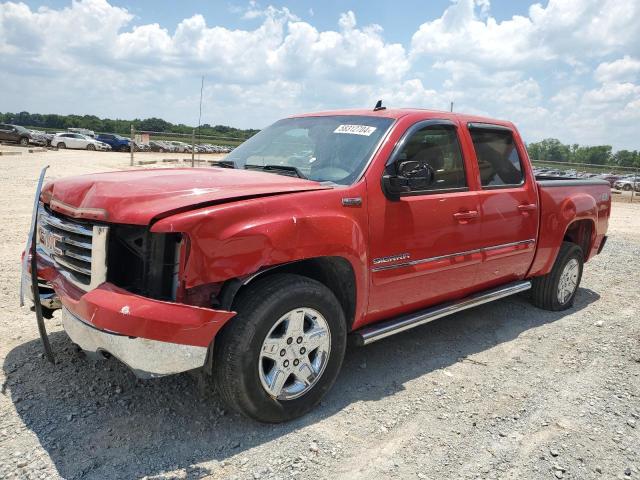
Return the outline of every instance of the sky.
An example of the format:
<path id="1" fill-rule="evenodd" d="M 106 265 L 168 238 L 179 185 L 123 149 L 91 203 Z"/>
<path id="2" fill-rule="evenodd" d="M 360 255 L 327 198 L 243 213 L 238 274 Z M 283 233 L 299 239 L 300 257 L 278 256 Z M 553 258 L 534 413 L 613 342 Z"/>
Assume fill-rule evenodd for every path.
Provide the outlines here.
<path id="1" fill-rule="evenodd" d="M 281 117 L 303 112 L 345 108 L 371 108 L 379 98 L 389 107 L 411 107 L 447 110 L 453 101 L 455 110 L 514 121 L 528 143 L 551 137 L 570 144 L 610 144 L 616 149 L 640 149 L 640 0 L 549 0 L 538 3 L 521 0 L 409 0 L 398 2 L 372 0 L 278 1 L 229 1 L 101 0 L 0 2 L 0 111 L 95 115 L 112 118 L 160 117 L 175 123 L 197 125 L 201 76 L 204 80 L 202 123 L 223 124 L 243 128 L 262 128 Z"/>

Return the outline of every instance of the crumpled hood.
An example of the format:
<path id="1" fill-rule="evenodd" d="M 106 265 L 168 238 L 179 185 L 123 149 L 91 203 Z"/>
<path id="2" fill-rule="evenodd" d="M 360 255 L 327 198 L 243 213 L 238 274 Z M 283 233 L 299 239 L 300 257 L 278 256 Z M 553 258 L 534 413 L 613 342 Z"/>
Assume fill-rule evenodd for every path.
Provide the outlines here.
<path id="1" fill-rule="evenodd" d="M 151 169 L 122 171 L 69 177 L 50 182 L 44 187 L 42 197 L 48 202 L 50 196 L 52 208 L 68 215 L 82 217 L 82 211 L 96 212 L 105 211 L 104 219 L 108 222 L 143 225 L 148 225 L 154 218 L 211 204 L 216 204 L 246 198 L 330 188 L 313 181 L 263 172 L 220 168 Z M 84 218 L 100 218 L 91 215 Z"/>

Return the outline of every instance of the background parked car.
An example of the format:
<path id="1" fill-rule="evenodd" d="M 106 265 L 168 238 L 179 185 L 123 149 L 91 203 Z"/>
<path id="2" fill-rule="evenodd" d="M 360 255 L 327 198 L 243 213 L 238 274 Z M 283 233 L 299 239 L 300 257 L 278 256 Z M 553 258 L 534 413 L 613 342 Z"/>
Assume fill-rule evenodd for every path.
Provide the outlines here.
<path id="1" fill-rule="evenodd" d="M 138 142 L 134 142 L 134 147 L 135 151 L 143 151 L 141 152 L 151 151 L 151 148 L 149 144 L 148 143 Z"/>
<path id="2" fill-rule="evenodd" d="M 149 142 L 149 143 L 151 150 L 155 152 L 160 152 L 162 153 L 167 152 L 171 152 L 176 151 L 174 146 L 167 142 L 158 140 L 153 140 Z"/>
<path id="3" fill-rule="evenodd" d="M 35 145 L 49 146 L 52 139 L 53 139 L 54 135 L 43 131 L 35 130 L 29 130 L 32 135 L 32 143 L 37 144 Z"/>
<path id="4" fill-rule="evenodd" d="M 626 176 L 615 182 L 614 187 L 620 190 L 629 191 L 633 189 L 640 192 L 640 176 Z"/>
<path id="5" fill-rule="evenodd" d="M 51 142 L 52 146 L 62 149 L 66 148 L 73 149 L 99 150 L 104 151 L 110 150 L 111 147 L 107 144 L 87 136 L 75 133 L 58 133 L 53 138 Z"/>
<path id="6" fill-rule="evenodd" d="M 613 186 L 614 188 L 615 183 L 621 179 L 622 178 L 618 175 L 608 174 L 603 174 L 598 176 L 598 178 L 600 178 L 609 182 L 612 188 Z"/>
<path id="7" fill-rule="evenodd" d="M 17 143 L 24 146 L 28 146 L 32 139 L 32 136 L 29 130 L 21 126 L 8 124 L 0 124 L 0 141 Z"/>
<path id="8" fill-rule="evenodd" d="M 168 143 L 172 144 L 175 147 L 177 152 L 182 153 L 190 153 L 192 148 L 191 145 L 187 144 L 183 142 L 176 141 L 172 141 Z"/>
<path id="9" fill-rule="evenodd" d="M 113 151 L 130 151 L 131 139 L 115 134 L 100 134 L 96 136 L 96 140 L 103 142 L 109 145 Z"/>

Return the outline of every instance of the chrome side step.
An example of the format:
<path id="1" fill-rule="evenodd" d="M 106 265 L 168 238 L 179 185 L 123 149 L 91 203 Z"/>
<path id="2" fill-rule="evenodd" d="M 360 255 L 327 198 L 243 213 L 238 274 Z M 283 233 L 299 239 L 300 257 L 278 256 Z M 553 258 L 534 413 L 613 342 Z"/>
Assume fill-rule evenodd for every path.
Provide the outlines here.
<path id="1" fill-rule="evenodd" d="M 500 287 L 478 293 L 457 301 L 445 303 L 430 308 L 377 323 L 363 328 L 352 333 L 356 345 L 366 345 L 387 337 L 427 323 L 432 321 L 467 309 L 531 289 L 531 281 L 519 281 L 504 285 Z"/>

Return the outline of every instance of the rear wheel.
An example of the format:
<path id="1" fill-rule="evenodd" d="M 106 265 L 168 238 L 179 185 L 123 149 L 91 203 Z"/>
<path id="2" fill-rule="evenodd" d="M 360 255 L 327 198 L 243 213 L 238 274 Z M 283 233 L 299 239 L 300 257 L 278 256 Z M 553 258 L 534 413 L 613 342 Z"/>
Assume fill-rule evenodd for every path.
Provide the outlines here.
<path id="1" fill-rule="evenodd" d="M 627 191 L 631 190 L 631 185 L 629 184 L 625 184 L 622 186 L 622 190 Z"/>
<path id="2" fill-rule="evenodd" d="M 340 370 L 346 346 L 346 324 L 343 311 L 336 297 L 325 285 L 302 276 L 287 274 L 277 274 L 258 281 L 243 292 L 233 308 L 239 313 L 225 328 L 216 340 L 214 374 L 217 388 L 224 402 L 230 407 L 258 421 L 273 423 L 283 422 L 303 415 L 315 406 L 332 386 Z"/>
<path id="3" fill-rule="evenodd" d="M 577 245 L 570 242 L 563 242 L 551 272 L 544 276 L 538 277 L 533 279 L 532 292 L 532 300 L 535 306 L 548 310 L 555 311 L 564 310 L 572 306 L 580 283 L 583 269 L 583 250 Z"/>
<path id="4" fill-rule="evenodd" d="M 57 144 L 57 148 L 60 149 L 64 149 L 66 148 L 66 144 L 62 142 L 61 142 Z"/>
<path id="5" fill-rule="evenodd" d="M 29 139 L 27 137 L 24 137 L 20 138 L 19 144 L 23 146 L 28 146 L 29 144 Z"/>

